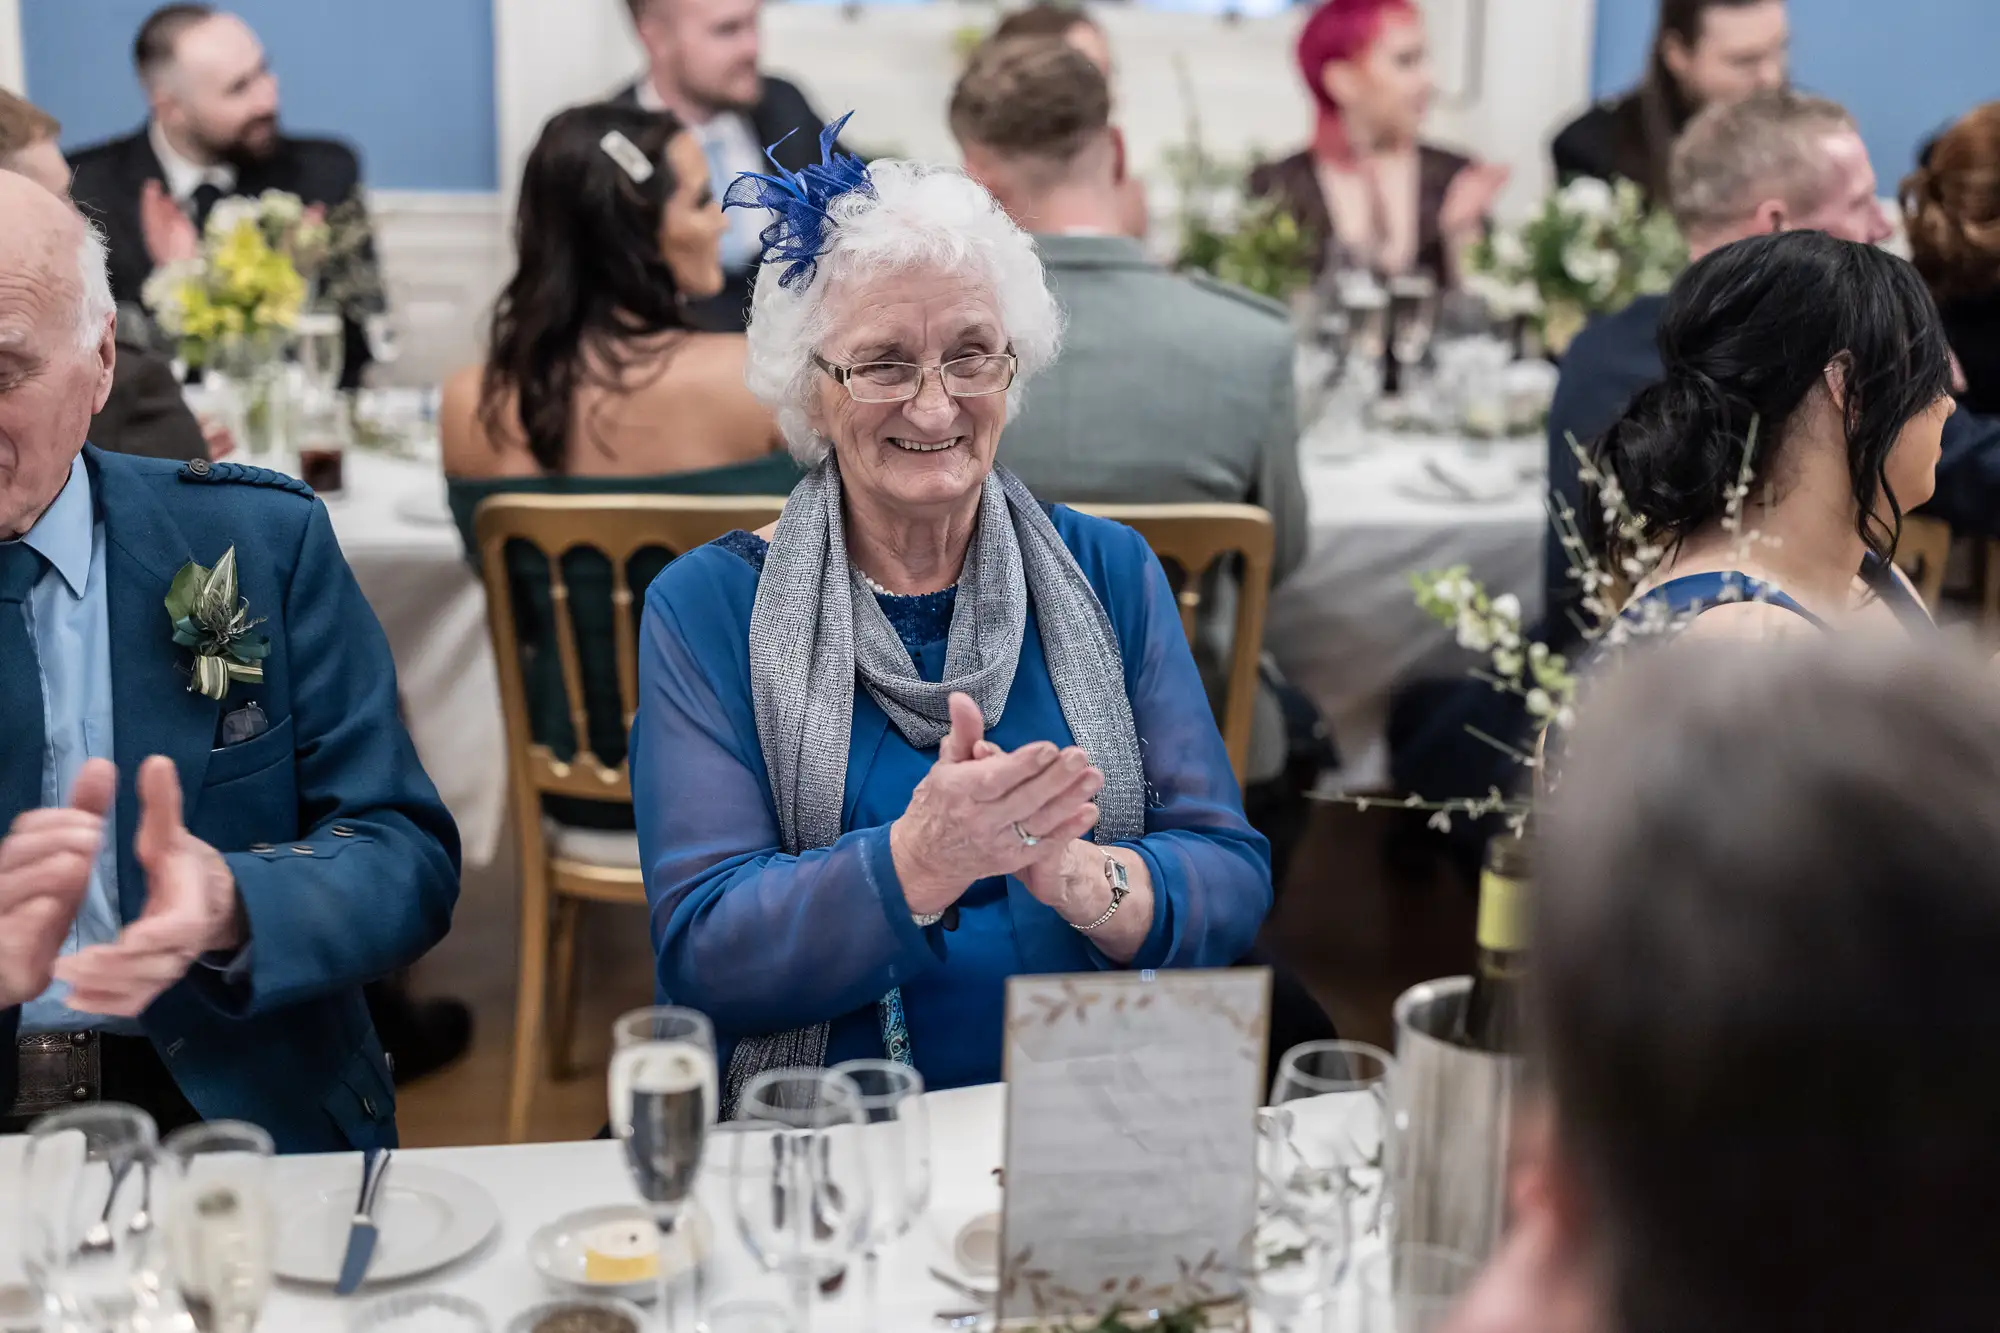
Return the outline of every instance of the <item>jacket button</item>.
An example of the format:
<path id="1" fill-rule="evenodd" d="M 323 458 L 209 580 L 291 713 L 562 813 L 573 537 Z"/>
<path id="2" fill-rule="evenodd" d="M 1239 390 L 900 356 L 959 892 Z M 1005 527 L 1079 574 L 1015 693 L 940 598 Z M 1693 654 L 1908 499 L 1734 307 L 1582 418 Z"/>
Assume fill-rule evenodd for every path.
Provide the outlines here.
<path id="1" fill-rule="evenodd" d="M 314 854 L 313 848 L 305 845 L 294 845 L 290 850 L 295 854 L 305 856 L 310 856 Z"/>
<path id="2" fill-rule="evenodd" d="M 200 478 L 204 478 L 210 475 L 212 469 L 209 461 L 205 459 L 196 459 L 188 462 L 187 469 L 190 475 Z"/>
<path id="3" fill-rule="evenodd" d="M 72 1100 L 80 1103 L 90 1101 L 91 1093 L 89 1086 L 82 1084 L 77 1084 L 71 1090 Z"/>
<path id="4" fill-rule="evenodd" d="M 350 838 L 354 836 L 355 832 L 351 827 L 343 825 L 336 825 L 329 830 L 332 836 L 340 838 Z"/>
<path id="5" fill-rule="evenodd" d="M 376 1108 L 371 1098 L 363 1095 L 362 1102 L 362 1107 L 366 1115 L 372 1119 L 376 1117 Z"/>
<path id="6" fill-rule="evenodd" d="M 71 1037 L 72 1045 L 79 1048 L 88 1046 L 92 1036 L 87 1030 L 74 1033 Z"/>
<path id="7" fill-rule="evenodd" d="M 276 850 L 272 844 L 259 842 L 251 844 L 248 849 L 251 853 L 268 853 Z"/>

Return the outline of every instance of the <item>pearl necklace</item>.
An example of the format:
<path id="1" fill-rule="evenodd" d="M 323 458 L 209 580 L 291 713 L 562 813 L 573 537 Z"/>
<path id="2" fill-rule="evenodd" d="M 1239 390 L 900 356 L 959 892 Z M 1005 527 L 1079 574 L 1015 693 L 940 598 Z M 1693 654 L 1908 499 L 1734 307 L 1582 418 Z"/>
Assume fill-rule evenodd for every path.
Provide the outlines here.
<path id="1" fill-rule="evenodd" d="M 893 592 L 869 576 L 866 572 L 856 569 L 855 571 L 870 590 L 880 596 L 893 597 L 916 596 L 923 594 L 899 594 Z"/>

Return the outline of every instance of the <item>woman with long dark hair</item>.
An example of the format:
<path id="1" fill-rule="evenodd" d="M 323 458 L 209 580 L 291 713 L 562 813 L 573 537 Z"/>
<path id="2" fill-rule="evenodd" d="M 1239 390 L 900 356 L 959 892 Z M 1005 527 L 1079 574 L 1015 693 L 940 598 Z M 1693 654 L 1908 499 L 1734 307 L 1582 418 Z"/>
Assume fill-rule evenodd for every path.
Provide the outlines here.
<path id="1" fill-rule="evenodd" d="M 446 473 L 459 478 L 546 476 L 646 477 L 723 467 L 770 455 L 781 441 L 775 422 L 744 385 L 745 341 L 742 335 L 700 332 L 691 326 L 685 305 L 722 289 L 719 241 L 725 226 L 700 143 L 673 117 L 616 105 L 570 108 L 549 121 L 525 167 L 517 223 L 518 269 L 496 304 L 486 364 L 460 372 L 445 387 L 441 422 Z"/>
<path id="2" fill-rule="evenodd" d="M 1667 173 L 1672 144 L 1695 113 L 1711 103 L 1734 103 L 1754 93 L 1784 86 L 1787 80 L 1789 31 L 1785 0 L 1662 0 L 1646 77 L 1635 90 L 1591 108 L 1557 135 L 1551 150 L 1559 180 L 1587 176 L 1606 180 L 1627 179 L 1641 186 L 1652 200 L 1664 204 L 1668 196 Z"/>
<path id="3" fill-rule="evenodd" d="M 1650 547 L 1661 553 L 1624 612 L 1628 620 L 1661 611 L 1692 632 L 1750 637 L 1866 626 L 1927 626 L 1927 614 L 1892 564 L 1904 514 L 1931 498 L 1943 424 L 1952 411 L 1950 354 L 1931 295 L 1912 265 L 1877 248 L 1809 231 L 1792 231 L 1736 242 L 1700 259 L 1670 292 L 1658 339 L 1665 371 L 1597 444 L 1593 462 L 1616 496 L 1600 486 L 1584 505 L 1600 564 L 1615 574 Z"/>
<path id="4" fill-rule="evenodd" d="M 1324 0 L 1303 27 L 1296 47 L 1300 72 L 1317 109 L 1312 144 L 1293 156 L 1255 167 L 1247 183 L 1250 196 L 1276 198 L 1315 246 L 1316 264 L 1366 269 L 1385 277 L 1422 271 L 1443 284 L 1454 280 L 1458 252 L 1479 235 L 1508 174 L 1505 166 L 1480 163 L 1423 141 L 1421 131 L 1435 88 L 1423 16 L 1412 0 Z"/>

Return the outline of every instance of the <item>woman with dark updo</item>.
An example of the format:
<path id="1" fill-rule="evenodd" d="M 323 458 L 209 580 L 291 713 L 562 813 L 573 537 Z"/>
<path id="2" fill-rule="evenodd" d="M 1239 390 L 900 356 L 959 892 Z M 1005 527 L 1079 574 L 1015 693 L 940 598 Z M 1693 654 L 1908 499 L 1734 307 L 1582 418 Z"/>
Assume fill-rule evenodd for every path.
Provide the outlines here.
<path id="1" fill-rule="evenodd" d="M 1629 620 L 1664 608 L 1691 634 L 1755 637 L 1865 628 L 1929 628 L 1929 617 L 1892 562 L 1905 513 L 1931 498 L 1943 424 L 1953 411 L 1950 354 L 1933 300 L 1913 266 L 1874 247 L 1803 230 L 1748 239 L 1717 250 L 1687 269 L 1670 294 L 1658 337 L 1666 376 L 1639 396 L 1596 447 L 1596 466 L 1619 487 L 1628 514 L 1643 524 L 1642 538 L 1595 532 L 1598 560 L 1614 572 L 1639 543 L 1665 552 L 1624 611 Z M 1739 526 L 1729 522 L 1731 496 L 1755 432 Z M 1594 496 L 1585 503 L 1590 527 L 1605 527 Z"/>

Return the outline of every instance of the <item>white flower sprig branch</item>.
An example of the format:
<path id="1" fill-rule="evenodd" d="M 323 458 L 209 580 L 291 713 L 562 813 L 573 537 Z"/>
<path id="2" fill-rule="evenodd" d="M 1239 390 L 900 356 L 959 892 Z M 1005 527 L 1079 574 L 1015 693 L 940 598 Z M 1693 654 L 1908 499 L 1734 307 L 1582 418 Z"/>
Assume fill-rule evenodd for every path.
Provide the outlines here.
<path id="1" fill-rule="evenodd" d="M 1565 441 L 1577 460 L 1584 493 L 1595 497 L 1618 566 L 1616 575 L 1605 568 L 1588 547 L 1577 513 L 1563 496 L 1551 491 L 1547 502 L 1551 525 L 1569 562 L 1565 574 L 1581 588 L 1583 619 L 1577 626 L 1589 648 L 1620 649 L 1633 639 L 1669 632 L 1685 621 L 1660 603 L 1647 602 L 1633 615 L 1622 605 L 1628 592 L 1645 584 L 1668 551 L 1632 510 L 1615 476 L 1598 466 L 1572 434 Z M 1418 607 L 1451 629 L 1459 646 L 1485 655 L 1485 662 L 1470 673 L 1496 690 L 1520 696 L 1537 729 L 1572 726 L 1581 683 L 1566 657 L 1526 637 L 1519 598 L 1508 592 L 1493 597 L 1464 564 L 1410 575 Z M 1399 798 L 1341 796 L 1333 799 L 1363 811 L 1377 807 L 1430 811 L 1429 827 L 1449 833 L 1454 816 L 1474 820 L 1503 815 L 1511 832 L 1519 836 L 1533 805 L 1530 799 L 1509 797 L 1495 786 L 1482 797 L 1432 801 L 1417 795 Z M 1752 419 L 1735 482 L 1726 489 L 1721 527 L 1731 537 L 1731 561 L 1740 563 L 1758 543 L 1776 545 L 1777 539 L 1745 528 L 1745 507 L 1755 475 L 1758 423 Z M 1468 733 L 1541 776 L 1542 757 L 1468 725 Z M 1762 586 L 1744 590 L 1743 600 L 1764 600 Z"/>

